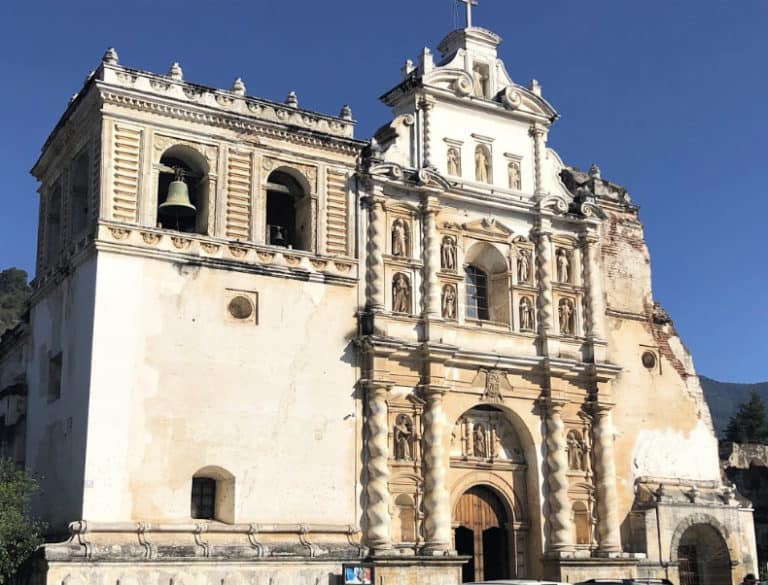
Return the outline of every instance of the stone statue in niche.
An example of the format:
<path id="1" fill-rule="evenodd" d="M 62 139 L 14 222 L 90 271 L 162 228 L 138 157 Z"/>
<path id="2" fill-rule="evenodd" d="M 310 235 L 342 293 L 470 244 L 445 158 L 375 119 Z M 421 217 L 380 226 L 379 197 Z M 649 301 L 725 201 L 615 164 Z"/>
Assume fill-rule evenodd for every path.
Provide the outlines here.
<path id="1" fill-rule="evenodd" d="M 478 67 L 473 68 L 473 92 L 475 96 L 480 97 L 487 97 L 487 92 L 488 78 L 483 69 L 483 68 L 478 66 Z"/>
<path id="2" fill-rule="evenodd" d="M 520 164 L 517 162 L 510 162 L 508 166 L 508 170 L 509 188 L 515 190 L 521 190 L 521 183 Z"/>
<path id="3" fill-rule="evenodd" d="M 574 333 L 574 309 L 573 302 L 569 299 L 560 299 L 558 306 L 559 321 L 560 329 L 560 333 L 566 335 L 570 335 Z"/>
<path id="4" fill-rule="evenodd" d="M 587 469 L 586 461 L 587 453 L 586 448 L 580 434 L 577 431 L 573 430 L 567 434 L 567 445 L 569 468 L 570 470 L 579 471 L 586 471 Z"/>
<path id="5" fill-rule="evenodd" d="M 456 148 L 449 148 L 447 152 L 447 167 L 448 175 L 455 176 L 461 176 L 461 166 L 459 152 Z"/>
<path id="6" fill-rule="evenodd" d="M 410 299 L 410 285 L 407 277 L 401 273 L 395 275 L 393 282 L 393 289 L 392 293 L 393 303 L 393 312 L 402 313 L 410 313 L 410 308 L 411 304 Z"/>
<path id="7" fill-rule="evenodd" d="M 404 221 L 398 218 L 393 222 L 392 229 L 392 256 L 407 256 L 408 242 L 408 238 L 407 229 Z"/>
<path id="8" fill-rule="evenodd" d="M 529 282 L 531 273 L 530 268 L 530 258 L 529 251 L 525 249 L 520 249 L 517 258 L 517 270 L 518 282 L 523 283 Z"/>
<path id="9" fill-rule="evenodd" d="M 479 457 L 487 457 L 488 453 L 485 429 L 482 424 L 474 424 L 473 435 L 474 456 Z"/>
<path id="10" fill-rule="evenodd" d="M 522 297 L 519 304 L 519 319 L 521 331 L 532 331 L 534 328 L 534 317 L 532 301 L 527 297 Z"/>
<path id="11" fill-rule="evenodd" d="M 394 428 L 394 436 L 395 458 L 398 460 L 412 460 L 412 448 L 413 426 L 411 419 L 408 415 L 401 414 L 397 416 Z"/>
<path id="12" fill-rule="evenodd" d="M 491 174 L 491 163 L 489 153 L 486 148 L 482 146 L 477 146 L 475 154 L 475 177 L 476 181 L 484 183 L 489 183 Z"/>
<path id="13" fill-rule="evenodd" d="M 444 270 L 455 272 L 457 263 L 456 255 L 456 240 L 450 236 L 444 236 L 442 240 L 441 251 L 441 265 Z"/>
<path id="14" fill-rule="evenodd" d="M 558 280 L 562 283 L 568 283 L 571 281 L 570 276 L 570 261 L 568 253 L 565 249 L 559 248 L 556 254 L 557 268 Z"/>
<path id="15" fill-rule="evenodd" d="M 455 320 L 456 318 L 456 303 L 457 299 L 456 290 L 453 285 L 446 285 L 443 287 L 442 302 L 442 315 L 444 319 Z"/>

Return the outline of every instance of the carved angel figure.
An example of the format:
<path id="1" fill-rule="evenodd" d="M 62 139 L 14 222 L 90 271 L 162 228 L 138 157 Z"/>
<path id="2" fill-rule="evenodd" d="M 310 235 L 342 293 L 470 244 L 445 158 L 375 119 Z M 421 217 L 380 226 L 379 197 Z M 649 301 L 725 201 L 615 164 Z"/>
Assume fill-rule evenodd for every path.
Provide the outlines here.
<path id="1" fill-rule="evenodd" d="M 393 284 L 393 312 L 408 313 L 410 312 L 410 285 L 407 277 L 401 273 L 399 273 L 394 277 Z"/>
<path id="2" fill-rule="evenodd" d="M 559 302 L 558 307 L 560 331 L 561 334 L 568 335 L 573 334 L 574 330 L 574 307 L 572 301 L 569 299 L 561 299 Z"/>
<path id="3" fill-rule="evenodd" d="M 519 308 L 519 319 L 521 331 L 532 331 L 534 322 L 533 306 L 531 301 L 527 296 L 520 299 Z"/>
<path id="4" fill-rule="evenodd" d="M 446 285 L 443 287 L 442 304 L 442 315 L 444 319 L 454 320 L 456 317 L 456 288 L 452 285 Z"/>
<path id="5" fill-rule="evenodd" d="M 521 183 L 520 166 L 518 162 L 511 162 L 508 166 L 508 170 L 509 188 L 515 190 L 521 190 Z"/>
<path id="6" fill-rule="evenodd" d="M 407 230 L 404 221 L 398 218 L 393 222 L 392 229 L 392 256 L 407 256 L 408 240 Z"/>
<path id="7" fill-rule="evenodd" d="M 565 249 L 559 248 L 557 251 L 557 269 L 559 282 L 566 283 L 570 283 L 570 260 L 567 252 Z"/>
<path id="8" fill-rule="evenodd" d="M 447 152 L 447 167 L 448 175 L 455 176 L 461 176 L 461 168 L 459 152 L 456 148 L 449 148 Z"/>
<path id="9" fill-rule="evenodd" d="M 518 254 L 517 261 L 517 270 L 518 282 L 525 283 L 529 282 L 530 278 L 530 259 L 528 250 L 524 249 L 521 249 Z"/>
<path id="10" fill-rule="evenodd" d="M 441 265 L 444 270 L 452 271 L 456 271 L 456 242 L 454 238 L 450 236 L 444 236 L 442 240 L 441 251 Z"/>
<path id="11" fill-rule="evenodd" d="M 482 146 L 477 146 L 475 154 L 475 177 L 477 182 L 489 183 L 491 174 L 491 163 L 489 154 L 486 148 Z"/>
<path id="12" fill-rule="evenodd" d="M 410 418 L 406 415 L 399 415 L 396 420 L 394 428 L 395 458 L 398 460 L 408 460 L 412 459 L 411 439 L 413 434 L 413 426 Z"/>

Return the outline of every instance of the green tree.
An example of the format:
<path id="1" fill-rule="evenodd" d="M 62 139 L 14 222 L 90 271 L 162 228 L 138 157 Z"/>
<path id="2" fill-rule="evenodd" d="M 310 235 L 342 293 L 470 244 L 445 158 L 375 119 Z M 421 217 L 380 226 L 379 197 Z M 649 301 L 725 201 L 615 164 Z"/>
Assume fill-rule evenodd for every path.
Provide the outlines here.
<path id="1" fill-rule="evenodd" d="M 27 281 L 27 275 L 26 271 L 16 268 L 9 268 L 0 272 L 0 334 L 17 323 L 23 312 L 31 291 Z"/>
<path id="2" fill-rule="evenodd" d="M 3 459 L 0 462 L 0 584 L 8 583 L 24 561 L 28 558 L 42 542 L 43 525 L 29 516 L 29 504 L 31 496 L 38 488 L 37 482 L 22 470 L 17 468 L 11 460 Z"/>
<path id="3" fill-rule="evenodd" d="M 740 405 L 739 409 L 735 415 L 730 419 L 725 431 L 725 436 L 727 440 L 739 443 L 755 443 L 768 444 L 768 420 L 764 403 L 758 393 L 753 391 L 751 394 L 750 400 Z"/>

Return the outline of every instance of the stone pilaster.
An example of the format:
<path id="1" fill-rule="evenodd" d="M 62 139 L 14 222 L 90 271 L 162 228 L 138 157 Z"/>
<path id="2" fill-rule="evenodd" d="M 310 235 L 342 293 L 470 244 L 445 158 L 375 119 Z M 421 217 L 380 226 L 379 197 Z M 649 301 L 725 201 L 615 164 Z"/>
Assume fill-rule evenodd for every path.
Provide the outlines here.
<path id="1" fill-rule="evenodd" d="M 424 553 L 441 554 L 451 549 L 451 518 L 448 492 L 446 487 L 447 465 L 444 441 L 447 426 L 443 409 L 443 397 L 446 390 L 441 386 L 427 385 L 422 388 L 426 399 L 424 418 L 424 442 L 425 492 L 424 496 L 425 528 L 425 542 Z"/>
<path id="2" fill-rule="evenodd" d="M 583 237 L 584 251 L 583 256 L 584 270 L 586 282 L 588 303 L 587 334 L 591 337 L 599 339 L 605 339 L 605 311 L 601 273 L 600 271 L 598 250 L 599 242 L 597 236 L 586 233 Z"/>
<path id="3" fill-rule="evenodd" d="M 571 507 L 568 492 L 569 483 L 567 475 L 568 464 L 567 455 L 567 446 L 564 423 L 562 419 L 562 402 L 551 400 L 547 400 L 543 405 L 546 410 L 546 440 L 547 454 L 546 458 L 547 472 L 549 515 L 550 530 L 547 551 L 553 553 L 572 551 L 574 543 L 571 516 Z"/>
<path id="4" fill-rule="evenodd" d="M 533 124 L 528 131 L 533 140 L 534 154 L 534 194 L 539 195 L 544 194 L 543 177 L 543 172 L 545 143 L 544 139 L 546 131 L 540 124 Z"/>
<path id="5" fill-rule="evenodd" d="M 388 409 L 386 401 L 388 386 L 377 382 L 369 382 L 367 386 L 367 404 L 368 408 L 367 429 L 367 482 L 366 486 L 367 502 L 367 541 L 374 554 L 392 549 L 390 529 L 391 520 L 389 512 L 390 498 L 388 483 L 389 477 L 388 451 L 389 447 L 388 434 Z"/>
<path id="6" fill-rule="evenodd" d="M 378 310 L 383 310 L 385 305 L 384 297 L 385 293 L 384 270 L 383 254 L 385 247 L 386 228 L 385 221 L 384 204 L 382 199 L 374 197 L 369 199 L 369 216 L 366 269 L 366 303 L 369 309 Z"/>
<path id="7" fill-rule="evenodd" d="M 538 273 L 539 297 L 539 318 L 538 320 L 540 333 L 545 336 L 552 332 L 554 328 L 553 297 L 552 280 L 552 246 L 551 233 L 547 224 L 538 229 L 536 241 L 536 265 Z"/>
<path id="8" fill-rule="evenodd" d="M 593 409 L 594 417 L 593 431 L 594 436 L 595 469 L 597 488 L 597 505 L 598 551 L 604 554 L 617 553 L 621 551 L 618 515 L 617 507 L 616 478 L 616 471 L 614 459 L 614 445 L 612 415 L 610 406 L 602 404 L 596 404 Z"/>
<path id="9" fill-rule="evenodd" d="M 441 252 L 436 220 L 438 209 L 430 199 L 423 202 L 423 216 L 424 258 L 424 312 L 431 318 L 441 318 L 441 294 L 438 273 L 440 269 L 440 258 Z"/>

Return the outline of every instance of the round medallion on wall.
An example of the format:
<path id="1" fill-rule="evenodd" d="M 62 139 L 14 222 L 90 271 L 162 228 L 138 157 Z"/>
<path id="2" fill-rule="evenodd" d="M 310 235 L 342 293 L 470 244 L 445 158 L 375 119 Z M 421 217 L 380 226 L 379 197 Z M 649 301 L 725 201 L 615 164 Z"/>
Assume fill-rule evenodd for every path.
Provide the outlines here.
<path id="1" fill-rule="evenodd" d="M 656 356 L 653 352 L 647 351 L 643 353 L 641 358 L 643 366 L 650 370 L 651 369 L 655 368 L 656 364 Z"/>
<path id="2" fill-rule="evenodd" d="M 228 309 L 229 312 L 232 317 L 239 320 L 248 319 L 253 313 L 254 308 L 252 302 L 245 296 L 240 295 L 235 297 L 229 302 Z"/>

